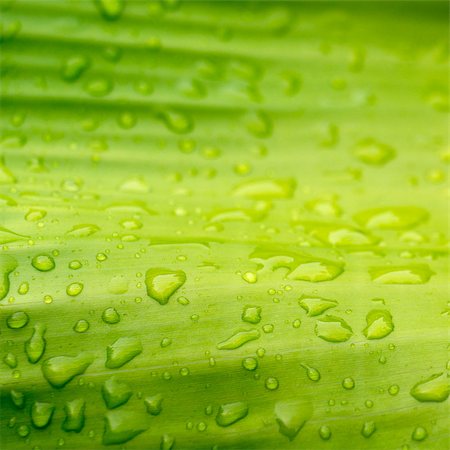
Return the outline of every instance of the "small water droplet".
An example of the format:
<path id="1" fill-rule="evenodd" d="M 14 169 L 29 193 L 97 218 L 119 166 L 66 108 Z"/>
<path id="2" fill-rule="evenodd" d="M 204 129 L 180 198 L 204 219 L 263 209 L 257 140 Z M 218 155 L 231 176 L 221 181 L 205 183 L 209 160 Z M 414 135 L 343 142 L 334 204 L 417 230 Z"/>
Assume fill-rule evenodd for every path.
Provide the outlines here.
<path id="1" fill-rule="evenodd" d="M 220 405 L 218 412 L 216 416 L 216 424 L 222 427 L 226 427 L 231 425 L 240 420 L 246 417 L 249 409 L 247 403 L 241 402 L 234 402 Z"/>
<path id="2" fill-rule="evenodd" d="M 6 322 L 8 327 L 12 329 L 19 329 L 24 327 L 28 324 L 29 320 L 29 316 L 25 312 L 21 311 L 16 311 L 18 312 L 13 313 L 7 317 Z"/>
<path id="3" fill-rule="evenodd" d="M 261 320 L 261 314 L 262 308 L 258 306 L 254 306 L 248 305 L 244 307 L 243 312 L 241 317 L 244 322 L 247 322 L 252 324 L 256 324 L 260 322 Z"/>
<path id="4" fill-rule="evenodd" d="M 375 431 L 376 431 L 376 427 L 375 422 L 371 421 L 365 421 L 363 425 L 361 431 L 362 436 L 366 438 L 370 438 Z"/>
<path id="5" fill-rule="evenodd" d="M 49 255 L 41 254 L 43 255 L 38 255 L 34 257 L 33 258 L 31 263 L 34 268 L 39 271 L 44 272 L 50 271 L 54 269 L 55 267 L 55 263 L 53 257 Z"/>
<path id="6" fill-rule="evenodd" d="M 421 441 L 425 440 L 428 436 L 428 432 L 427 431 L 424 427 L 420 426 L 419 426 L 414 429 L 411 438 L 416 441 Z"/>
<path id="7" fill-rule="evenodd" d="M 134 337 L 121 337 L 112 344 L 107 347 L 107 359 L 105 365 L 108 368 L 112 369 L 119 368 L 130 361 L 142 352 L 143 348 L 141 342 L 138 338 Z"/>
<path id="8" fill-rule="evenodd" d="M 274 390 L 278 389 L 279 385 L 279 382 L 277 378 L 273 377 L 267 377 L 265 381 L 265 387 L 269 390 Z"/>
<path id="9" fill-rule="evenodd" d="M 25 352 L 30 363 L 34 363 L 38 362 L 43 355 L 45 351 L 46 345 L 46 341 L 44 337 L 46 330 L 45 325 L 41 324 L 36 324 L 32 335 L 25 343 Z"/>
<path id="10" fill-rule="evenodd" d="M 163 398 L 161 394 L 157 394 L 152 396 L 148 396 L 144 399 L 144 403 L 146 407 L 147 412 L 152 415 L 156 416 L 160 414 L 162 410 L 162 406 Z"/>
<path id="11" fill-rule="evenodd" d="M 326 341 L 335 343 L 344 342 L 348 340 L 353 334 L 351 327 L 342 319 L 338 317 L 334 316 L 328 316 L 328 315 L 316 321 L 315 331 L 316 335 Z"/>
<path id="12" fill-rule="evenodd" d="M 319 434 L 320 438 L 324 440 L 328 440 L 331 438 L 332 434 L 330 427 L 326 425 L 322 425 L 319 429 Z"/>
<path id="13" fill-rule="evenodd" d="M 120 316 L 118 312 L 117 312 L 115 308 L 109 307 L 104 310 L 102 314 L 102 319 L 105 323 L 110 324 L 116 324 L 120 322 Z"/>

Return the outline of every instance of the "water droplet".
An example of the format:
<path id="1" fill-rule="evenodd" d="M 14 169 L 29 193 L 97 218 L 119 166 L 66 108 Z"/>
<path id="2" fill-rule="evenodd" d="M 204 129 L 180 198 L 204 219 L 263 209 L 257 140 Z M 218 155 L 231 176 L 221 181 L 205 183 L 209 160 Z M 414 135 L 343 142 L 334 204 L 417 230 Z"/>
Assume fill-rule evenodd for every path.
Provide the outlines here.
<path id="1" fill-rule="evenodd" d="M 49 255 L 44 254 L 40 255 L 34 256 L 31 263 L 34 268 L 39 271 L 44 272 L 50 271 L 54 269 L 55 268 L 55 264 L 54 259 Z"/>
<path id="2" fill-rule="evenodd" d="M 29 320 L 29 316 L 24 312 L 22 311 L 18 311 L 9 315 L 6 321 L 8 327 L 12 329 L 19 329 L 24 327 L 28 324 Z"/>
<path id="3" fill-rule="evenodd" d="M 367 327 L 363 331 L 364 335 L 369 339 L 380 339 L 385 337 L 391 333 L 394 329 L 394 325 L 392 321 L 392 317 L 389 311 L 385 310 L 372 310 L 367 314 L 366 319 Z"/>
<path id="4" fill-rule="evenodd" d="M 25 396 L 22 392 L 12 389 L 10 392 L 12 403 L 18 408 L 23 408 L 25 405 Z"/>
<path id="5" fill-rule="evenodd" d="M 112 81 L 106 78 L 100 77 L 96 77 L 98 78 L 93 78 L 88 81 L 84 86 L 85 91 L 89 94 L 94 97 L 103 97 L 109 94 L 113 89 L 113 85 Z"/>
<path id="6" fill-rule="evenodd" d="M 17 432 L 20 437 L 24 437 L 23 438 L 28 436 L 30 432 L 30 428 L 26 425 L 20 425 L 18 428 Z"/>
<path id="7" fill-rule="evenodd" d="M 86 403 L 83 399 L 79 398 L 66 402 L 64 405 L 65 418 L 62 425 L 62 429 L 67 432 L 72 431 L 79 433 L 84 426 L 85 420 L 85 409 Z"/>
<path id="8" fill-rule="evenodd" d="M 242 277 L 243 280 L 250 284 L 253 284 L 257 282 L 257 274 L 253 272 L 248 271 L 243 274 Z"/>
<path id="9" fill-rule="evenodd" d="M 376 431 L 376 427 L 375 422 L 371 421 L 365 421 L 363 425 L 361 431 L 362 436 L 366 438 L 370 438 L 375 431 Z"/>
<path id="10" fill-rule="evenodd" d="M 330 427 L 326 425 L 322 425 L 319 429 L 319 436 L 324 440 L 328 440 L 330 439 L 332 434 L 331 431 Z"/>
<path id="11" fill-rule="evenodd" d="M 16 268 L 18 264 L 16 259 L 8 255 L 1 254 L 0 257 L 0 300 L 4 299 L 8 293 L 10 288 L 10 283 L 9 276 Z M 2 232 L 6 229 L 0 228 L 0 244 L 10 242 L 7 238 L 6 242 L 2 241 Z"/>
<path id="12" fill-rule="evenodd" d="M 165 434 L 161 437 L 160 450 L 172 450 L 174 446 L 175 442 L 175 439 L 171 436 L 167 434 Z"/>
<path id="13" fill-rule="evenodd" d="M 145 282 L 148 296 L 156 300 L 162 305 L 167 304 L 169 299 L 186 281 L 186 275 L 183 271 L 179 270 L 176 271 L 162 268 L 147 269 Z"/>
<path id="14" fill-rule="evenodd" d="M 265 385 L 266 389 L 271 390 L 277 390 L 279 386 L 279 383 L 277 378 L 273 377 L 267 377 L 265 381 Z"/>
<path id="15" fill-rule="evenodd" d="M 411 228 L 423 222 L 428 219 L 429 215 L 427 211 L 419 207 L 403 206 L 393 206 L 389 207 L 383 207 L 370 209 L 362 211 L 355 215 L 354 218 L 360 225 L 369 228 L 399 230 Z"/>
<path id="16" fill-rule="evenodd" d="M 123 0 L 96 0 L 96 3 L 102 16 L 106 19 L 111 21 L 116 20 L 120 17 L 124 8 L 125 4 Z"/>
<path id="17" fill-rule="evenodd" d="M 308 296 L 302 295 L 299 300 L 299 305 L 306 311 L 308 316 L 311 317 L 317 316 L 328 310 L 328 309 L 336 307 L 338 305 L 337 301 L 323 298 L 319 297 Z"/>
<path id="18" fill-rule="evenodd" d="M 77 270 L 81 268 L 82 267 L 82 263 L 78 260 L 74 260 L 69 263 L 69 268 L 73 270 Z"/>
<path id="19" fill-rule="evenodd" d="M 246 343 L 253 340 L 258 339 L 260 336 L 259 330 L 253 329 L 251 330 L 239 331 L 224 341 L 223 341 L 216 345 L 219 350 L 232 350 L 240 347 Z"/>
<path id="20" fill-rule="evenodd" d="M 351 327 L 342 319 L 335 316 L 331 316 L 327 315 L 327 316 L 317 320 L 315 330 L 316 335 L 326 341 L 335 343 L 347 341 L 353 334 Z"/>
<path id="21" fill-rule="evenodd" d="M 28 359 L 30 363 L 34 363 L 38 362 L 43 355 L 45 351 L 46 345 L 46 341 L 44 337 L 46 330 L 45 325 L 41 324 L 35 324 L 32 336 L 25 343 L 25 351 Z"/>
<path id="22" fill-rule="evenodd" d="M 74 282 L 74 283 L 69 284 L 66 289 L 66 294 L 73 297 L 78 296 L 83 290 L 84 286 L 83 284 L 78 282 Z"/>
<path id="23" fill-rule="evenodd" d="M 173 132 L 179 134 L 183 134 L 191 132 L 193 130 L 194 126 L 192 119 L 189 116 L 182 112 L 173 110 L 169 110 L 162 113 L 161 116 L 168 129 Z"/>
<path id="24" fill-rule="evenodd" d="M 273 126 L 271 121 L 268 115 L 265 112 L 259 111 L 248 113 L 245 119 L 245 124 L 247 129 L 250 134 L 258 138 L 265 138 L 269 137 L 272 133 Z"/>
<path id="25" fill-rule="evenodd" d="M 342 382 L 342 384 L 343 388 L 347 390 L 351 390 L 355 387 L 355 383 L 352 377 L 346 377 Z"/>
<path id="26" fill-rule="evenodd" d="M 16 368 L 17 366 L 17 360 L 16 356 L 12 353 L 8 353 L 4 356 L 3 361 L 6 365 L 12 369 Z"/>
<path id="27" fill-rule="evenodd" d="M 78 333 L 82 333 L 86 332 L 89 328 L 89 322 L 83 319 L 79 319 L 75 324 L 73 328 L 74 331 Z"/>
<path id="28" fill-rule="evenodd" d="M 411 436 L 413 440 L 417 441 L 421 441 L 425 440 L 428 436 L 428 432 L 427 431 L 424 427 L 419 426 L 415 428 Z"/>
<path id="29" fill-rule="evenodd" d="M 118 312 L 117 312 L 115 308 L 109 307 L 104 310 L 102 314 L 102 319 L 105 323 L 110 324 L 116 324 L 120 322 L 120 316 Z"/>
<path id="30" fill-rule="evenodd" d="M 289 438 L 290 441 L 294 440 L 312 414 L 312 406 L 308 401 L 296 400 L 291 400 L 289 401 L 277 402 L 274 410 L 277 423 L 278 423 L 280 433 Z"/>
<path id="31" fill-rule="evenodd" d="M 450 389 L 448 378 L 445 373 L 441 372 L 441 373 L 434 374 L 427 378 L 416 383 L 411 389 L 410 394 L 417 400 L 421 402 L 443 402 L 449 397 Z"/>
<path id="32" fill-rule="evenodd" d="M 301 364 L 301 365 L 306 371 L 307 377 L 312 381 L 316 382 L 320 380 L 321 378 L 320 372 L 316 369 L 312 367 L 305 364 Z"/>
<path id="33" fill-rule="evenodd" d="M 83 72 L 87 70 L 89 66 L 89 62 L 88 58 L 82 55 L 75 55 L 65 60 L 62 67 L 61 72 L 61 76 L 65 81 L 69 82 L 73 82 L 80 78 Z"/>
<path id="34" fill-rule="evenodd" d="M 296 187 L 296 181 L 291 178 L 286 178 L 284 179 L 257 179 L 249 181 L 246 181 L 236 186 L 233 190 L 233 195 L 241 197 L 244 197 L 256 200 L 265 200 L 269 201 L 275 199 L 292 198 Z"/>
<path id="35" fill-rule="evenodd" d="M 396 266 L 374 267 L 370 268 L 369 271 L 372 281 L 379 284 L 424 284 L 428 282 L 431 276 L 435 274 L 426 264 L 415 264 L 417 265 L 403 266 Z"/>
<path id="36" fill-rule="evenodd" d="M 45 216 L 46 218 L 47 213 L 45 210 L 41 209 L 30 208 L 26 214 L 24 219 L 30 222 L 36 222 L 43 219 Z"/>
<path id="37" fill-rule="evenodd" d="M 144 400 L 144 403 L 149 414 L 156 416 L 160 414 L 162 410 L 162 406 L 163 398 L 161 394 L 157 394 L 155 395 L 146 397 Z"/>
<path id="38" fill-rule="evenodd" d="M 132 128 L 136 125 L 137 121 L 137 118 L 132 112 L 128 111 L 124 111 L 119 115 L 118 119 L 118 123 L 120 127 L 127 130 Z"/>
<path id="39" fill-rule="evenodd" d="M 252 324 L 256 324 L 260 322 L 261 320 L 261 314 L 262 308 L 258 306 L 252 306 L 248 305 L 246 306 L 245 306 L 241 317 L 244 322 L 247 322 Z"/>
<path id="40" fill-rule="evenodd" d="M 160 343 L 160 346 L 163 348 L 167 347 L 172 344 L 172 340 L 169 338 L 163 338 Z"/>
<path id="41" fill-rule="evenodd" d="M 242 367 L 247 370 L 250 371 L 255 371 L 258 366 L 258 362 L 256 358 L 252 357 L 247 357 L 242 360 Z"/>
<path id="42" fill-rule="evenodd" d="M 56 407 L 51 403 L 43 402 L 34 402 L 31 409 L 31 420 L 34 427 L 39 428 L 44 428 L 49 425 L 53 414 Z"/>
<path id="43" fill-rule="evenodd" d="M 287 277 L 288 279 L 293 280 L 315 282 L 320 282 L 332 280 L 341 274 L 344 271 L 340 265 L 323 260 L 321 261 L 315 261 L 300 263 Z"/>
<path id="44" fill-rule="evenodd" d="M 123 337 L 118 339 L 112 344 L 107 347 L 107 360 L 105 366 L 108 368 L 113 369 L 121 367 L 130 361 L 135 357 L 141 353 L 143 349 L 141 342 L 138 338 L 134 337 Z"/>
<path id="45" fill-rule="evenodd" d="M 231 425 L 240 420 L 246 417 L 249 409 L 247 403 L 241 402 L 234 402 L 220 405 L 218 412 L 216 416 L 216 424 L 222 427 L 226 427 Z"/>
<path id="46" fill-rule="evenodd" d="M 364 163 L 373 166 L 382 166 L 395 158 L 396 152 L 392 147 L 386 144 L 379 142 L 372 138 L 366 138 L 368 139 L 361 140 L 356 146 L 353 151 L 354 156 L 359 160 Z"/>
<path id="47" fill-rule="evenodd" d="M 102 387 L 102 394 L 104 402 L 108 409 L 112 409 L 125 404 L 129 400 L 132 395 L 132 391 L 127 383 L 120 381 L 115 377 L 112 377 L 105 381 Z"/>
<path id="48" fill-rule="evenodd" d="M 90 353 L 83 352 L 76 356 L 59 356 L 48 359 L 44 361 L 41 368 L 44 377 L 53 387 L 60 388 L 64 386 L 72 380 L 75 376 L 83 374 L 93 361 L 95 359 Z"/>
<path id="49" fill-rule="evenodd" d="M 105 414 L 105 427 L 103 437 L 103 445 L 109 445 L 122 444 L 129 441 L 139 434 L 147 430 L 148 428 L 146 421 L 144 417 L 134 412 L 119 409 L 110 411 Z"/>
<path id="50" fill-rule="evenodd" d="M 87 237 L 99 231 L 100 229 L 97 225 L 93 224 L 81 224 L 77 225 L 74 225 L 71 230 L 70 230 L 66 233 L 68 236 L 79 237 Z"/>
<path id="51" fill-rule="evenodd" d="M 391 385 L 388 389 L 388 393 L 393 396 L 397 395 L 399 393 L 400 389 L 400 387 L 398 385 L 394 384 L 395 385 Z"/>

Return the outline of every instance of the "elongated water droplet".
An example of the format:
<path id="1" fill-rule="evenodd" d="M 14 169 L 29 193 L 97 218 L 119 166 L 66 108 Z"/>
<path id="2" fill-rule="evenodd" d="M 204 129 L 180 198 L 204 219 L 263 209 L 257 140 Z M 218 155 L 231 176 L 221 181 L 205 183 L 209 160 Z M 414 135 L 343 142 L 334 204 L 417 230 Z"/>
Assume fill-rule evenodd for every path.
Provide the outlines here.
<path id="1" fill-rule="evenodd" d="M 308 296 L 302 295 L 299 300 L 299 305 L 306 311 L 308 316 L 311 317 L 317 316 L 328 310 L 328 309 L 336 307 L 338 305 L 337 301 L 329 299 L 318 297 Z"/>
<path id="2" fill-rule="evenodd" d="M 66 233 L 68 236 L 81 237 L 87 237 L 99 231 L 100 229 L 97 225 L 93 224 L 81 224 L 71 227 L 73 228 Z"/>
<path id="3" fill-rule="evenodd" d="M 95 78 L 91 78 L 84 86 L 85 91 L 93 97 L 104 97 L 111 93 L 113 89 L 113 84 L 111 80 L 107 78 L 101 77 L 97 77 Z"/>
<path id="4" fill-rule="evenodd" d="M 105 365 L 108 368 L 113 369 L 121 367 L 130 361 L 142 352 L 143 348 L 141 342 L 138 338 L 134 337 L 123 337 L 118 339 L 112 344 L 107 347 L 107 359 Z"/>
<path id="5" fill-rule="evenodd" d="M 330 316 L 328 315 L 316 321 L 315 331 L 316 335 L 326 341 L 335 343 L 344 342 L 348 340 L 353 334 L 351 327 L 342 319 L 335 316 Z"/>
<path id="6" fill-rule="evenodd" d="M 443 402 L 449 397 L 450 391 L 449 378 L 445 373 L 441 372 L 441 373 L 434 374 L 427 378 L 415 384 L 409 393 L 417 400 L 421 402 Z"/>
<path id="7" fill-rule="evenodd" d="M 236 186 L 233 190 L 233 195 L 237 196 L 250 198 L 256 200 L 268 200 L 290 198 L 293 196 L 296 186 L 296 180 L 289 178 L 284 179 L 258 179 L 244 182 Z"/>
<path id="8" fill-rule="evenodd" d="M 80 398 L 78 398 L 71 401 L 66 402 L 64 405 L 65 418 L 62 427 L 63 430 L 68 432 L 71 431 L 78 433 L 83 429 L 85 421 L 85 413 L 86 401 Z"/>
<path id="9" fill-rule="evenodd" d="M 122 410 L 113 410 L 105 413 L 105 426 L 103 438 L 103 444 L 106 445 L 122 444 L 129 441 L 139 434 L 147 430 L 148 426 L 144 417 L 134 412 Z"/>
<path id="10" fill-rule="evenodd" d="M 43 402 L 34 402 L 31 409 L 31 420 L 34 427 L 39 428 L 44 428 L 49 425 L 53 414 L 56 407 L 51 403 Z"/>
<path id="11" fill-rule="evenodd" d="M 366 317 L 367 327 L 363 331 L 365 336 L 369 339 L 380 339 L 385 337 L 391 333 L 394 329 L 394 326 L 390 312 L 386 310 L 373 310 L 368 313 Z"/>
<path id="12" fill-rule="evenodd" d="M 284 401 L 276 403 L 274 411 L 277 423 L 279 427 L 279 432 L 285 436 L 292 442 L 298 434 L 312 414 L 312 406 L 308 401 L 296 400 L 292 400 L 290 401 Z"/>
<path id="13" fill-rule="evenodd" d="M 127 383 L 120 381 L 115 377 L 111 377 L 111 378 L 105 381 L 102 387 L 102 395 L 107 408 L 111 409 L 115 408 L 124 404 L 129 400 L 132 395 L 131 389 Z"/>
<path id="14" fill-rule="evenodd" d="M 247 330 L 238 332 L 233 335 L 224 341 L 223 341 L 216 345 L 219 350 L 230 350 L 235 349 L 240 347 L 246 343 L 252 340 L 258 339 L 260 336 L 260 332 L 255 329 Z"/>
<path id="15" fill-rule="evenodd" d="M 14 271 L 18 264 L 16 259 L 8 255 L 2 254 L 0 257 L 0 300 L 4 299 L 8 293 L 10 288 L 10 282 L 9 277 L 10 273 Z M 6 242 L 2 242 L 2 229 L 0 226 L 0 244 Z"/>
<path id="16" fill-rule="evenodd" d="M 422 208 L 409 206 L 393 206 L 389 207 L 383 207 L 365 210 L 360 212 L 354 216 L 355 220 L 364 227 L 371 228 L 386 229 L 399 230 L 411 228 L 427 220 L 429 216 L 428 212 Z"/>
<path id="17" fill-rule="evenodd" d="M 46 341 L 44 337 L 46 330 L 45 325 L 41 324 L 36 324 L 32 335 L 29 340 L 25 341 L 25 351 L 28 359 L 30 363 L 34 363 L 38 362 L 43 355 L 45 351 L 46 345 Z"/>
<path id="18" fill-rule="evenodd" d="M 216 416 L 216 423 L 222 427 L 226 427 L 231 425 L 247 416 L 249 409 L 247 403 L 241 402 L 234 402 L 220 405 L 218 412 Z"/>
<path id="19" fill-rule="evenodd" d="M 148 413 L 155 416 L 160 414 L 162 410 L 162 406 L 163 398 L 161 394 L 157 394 L 152 396 L 148 396 L 144 399 L 144 403 L 146 407 Z"/>
<path id="20" fill-rule="evenodd" d="M 361 140 L 356 146 L 353 151 L 354 156 L 359 160 L 364 163 L 373 166 L 383 166 L 394 158 L 397 152 L 390 146 L 386 144 L 379 142 L 372 138 L 366 138 L 368 139 Z"/>
<path id="21" fill-rule="evenodd" d="M 24 327 L 28 324 L 29 320 L 29 316 L 25 312 L 21 311 L 16 311 L 18 312 L 13 313 L 7 317 L 6 322 L 8 327 L 12 329 L 19 329 Z"/>
<path id="22" fill-rule="evenodd" d="M 161 268 L 147 269 L 145 281 L 148 296 L 156 300 L 162 305 L 167 304 L 169 299 L 186 281 L 186 274 L 180 270 L 173 270 Z"/>
<path id="23" fill-rule="evenodd" d="M 44 377 L 53 387 L 60 388 L 64 386 L 72 380 L 75 376 L 83 374 L 88 367 L 93 362 L 94 358 L 90 353 L 83 352 L 76 356 L 58 356 L 45 360 L 42 365 L 42 372 Z"/>
<path id="24" fill-rule="evenodd" d="M 380 284 L 424 284 L 428 282 L 431 276 L 435 274 L 426 264 L 415 264 L 417 265 L 403 266 L 397 266 L 375 267 L 370 268 L 369 272 L 373 282 Z"/>
<path id="25" fill-rule="evenodd" d="M 192 119 L 186 114 L 182 112 L 173 110 L 169 110 L 162 113 L 161 116 L 168 129 L 173 132 L 179 134 L 183 134 L 191 132 L 193 130 L 194 126 Z"/>

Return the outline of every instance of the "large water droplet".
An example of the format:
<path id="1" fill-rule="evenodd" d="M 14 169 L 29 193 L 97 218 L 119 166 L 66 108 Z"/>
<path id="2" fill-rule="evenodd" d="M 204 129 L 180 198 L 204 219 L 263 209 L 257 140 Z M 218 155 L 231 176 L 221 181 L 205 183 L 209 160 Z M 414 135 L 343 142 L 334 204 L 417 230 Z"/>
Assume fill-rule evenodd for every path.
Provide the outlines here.
<path id="1" fill-rule="evenodd" d="M 7 317 L 6 322 L 8 327 L 12 329 L 19 329 L 24 327 L 28 324 L 29 318 L 29 317 L 26 312 L 20 311 L 16 311 L 18 312 L 13 313 Z"/>
<path id="2" fill-rule="evenodd" d="M 365 335 L 368 339 L 380 339 L 385 337 L 391 333 L 394 329 L 394 326 L 390 312 L 386 310 L 373 310 L 368 313 L 366 317 L 367 327 L 363 331 Z"/>
<path id="3" fill-rule="evenodd" d="M 421 402 L 444 402 L 449 396 L 450 391 L 449 378 L 445 373 L 437 373 L 415 384 L 409 393 L 417 400 Z"/>
<path id="4" fill-rule="evenodd" d="M 135 357 L 141 353 L 143 349 L 141 342 L 137 337 L 121 337 L 112 344 L 107 347 L 107 358 L 105 366 L 108 368 L 113 369 L 121 367 L 130 361 Z"/>
<path id="5" fill-rule="evenodd" d="M 63 430 L 69 432 L 69 431 L 80 432 L 84 426 L 85 420 L 85 409 L 86 403 L 82 398 L 79 398 L 66 402 L 64 406 L 65 418 L 62 427 Z"/>
<path id="6" fill-rule="evenodd" d="M 249 409 L 247 403 L 241 402 L 234 402 L 220 405 L 218 412 L 216 416 L 216 423 L 222 427 L 226 427 L 231 425 L 247 416 Z"/>
<path id="7" fill-rule="evenodd" d="M 0 300 L 4 299 L 8 293 L 10 288 L 10 282 L 9 277 L 10 273 L 14 271 L 18 264 L 16 259 L 8 255 L 1 254 L 0 257 Z M 1 233 L 2 229 L 0 227 L 0 242 L 1 240 Z"/>
<path id="8" fill-rule="evenodd" d="M 353 334 L 351 327 L 342 319 L 335 316 L 330 316 L 328 315 L 316 321 L 315 331 L 316 335 L 326 341 L 335 343 L 344 342 L 348 340 Z"/>
<path id="9" fill-rule="evenodd" d="M 111 377 L 111 378 L 105 381 L 102 387 L 102 395 L 107 408 L 112 409 L 122 405 L 126 403 L 132 395 L 132 391 L 127 383 L 120 381 L 115 377 Z"/>
<path id="10" fill-rule="evenodd" d="M 253 340 L 260 338 L 260 332 L 255 329 L 247 330 L 238 332 L 233 335 L 224 341 L 223 341 L 216 345 L 219 350 L 232 350 L 240 347 L 246 343 Z"/>
<path id="11" fill-rule="evenodd" d="M 116 324 L 120 322 L 120 316 L 118 312 L 117 312 L 115 308 L 109 307 L 104 310 L 102 314 L 102 319 L 105 323 L 110 324 Z"/>
<path id="12" fill-rule="evenodd" d="M 425 440 L 428 436 L 428 432 L 427 431 L 424 427 L 419 426 L 415 428 L 411 436 L 413 440 L 417 441 L 421 441 Z"/>
<path id="13" fill-rule="evenodd" d="M 261 312 L 262 308 L 258 306 L 252 306 L 248 305 L 246 306 L 245 306 L 241 317 L 244 322 L 247 322 L 252 324 L 256 324 L 260 322 L 261 320 Z"/>
<path id="14" fill-rule="evenodd" d="M 31 420 L 34 427 L 39 428 L 44 428 L 49 425 L 53 414 L 56 407 L 51 403 L 43 402 L 34 402 L 31 409 Z"/>
<path id="15" fill-rule="evenodd" d="M 370 209 L 362 211 L 355 215 L 354 218 L 359 224 L 368 228 L 388 229 L 397 230 L 411 228 L 425 221 L 429 216 L 428 212 L 422 208 L 409 206 L 393 206 L 389 207 L 383 207 Z"/>
<path id="16" fill-rule="evenodd" d="M 161 268 L 147 269 L 145 281 L 148 296 L 158 301 L 162 305 L 167 304 L 169 299 L 186 281 L 186 274 L 180 270 L 173 270 Z"/>
<path id="17" fill-rule="evenodd" d="M 103 438 L 103 445 L 109 445 L 122 444 L 129 441 L 139 434 L 147 430 L 148 426 L 144 417 L 134 412 L 122 410 L 113 410 L 105 413 L 105 426 Z"/>
<path id="18" fill-rule="evenodd" d="M 379 284 L 426 284 L 434 273 L 427 264 L 415 264 L 417 265 L 403 266 L 396 266 L 374 267 L 370 268 L 369 271 L 372 281 Z"/>
<path id="19" fill-rule="evenodd" d="M 293 196 L 296 186 L 296 181 L 291 178 L 286 178 L 284 179 L 258 179 L 244 182 L 236 186 L 233 190 L 233 195 L 250 198 L 256 200 L 270 200 L 284 198 L 290 198 Z"/>
<path id="20" fill-rule="evenodd" d="M 160 414 L 162 410 L 162 406 L 163 398 L 161 394 L 157 394 L 152 396 L 148 396 L 144 399 L 144 403 L 146 407 L 148 413 L 155 416 Z"/>
<path id="21" fill-rule="evenodd" d="M 55 263 L 53 257 L 49 255 L 43 254 L 41 255 L 37 255 L 32 259 L 31 263 L 34 268 L 39 271 L 44 272 L 50 271 L 54 269 L 55 267 Z"/>
<path id="22" fill-rule="evenodd" d="M 317 316 L 328 310 L 328 309 L 336 307 L 338 305 L 337 301 L 320 297 L 306 296 L 303 295 L 299 300 L 299 305 L 306 311 L 308 316 L 311 317 Z"/>
<path id="23" fill-rule="evenodd" d="M 383 166 L 394 158 L 397 152 L 390 146 L 386 144 L 379 142 L 372 138 L 366 138 L 368 139 L 361 140 L 356 146 L 353 151 L 353 153 L 357 159 L 366 164 L 373 166 Z"/>
<path id="24" fill-rule="evenodd" d="M 289 401 L 284 401 L 276 403 L 274 411 L 279 428 L 279 432 L 285 436 L 291 441 L 296 437 L 305 424 L 310 418 L 312 414 L 312 406 L 308 401 L 296 400 L 291 400 Z"/>
<path id="25" fill-rule="evenodd" d="M 60 388 L 64 386 L 72 380 L 75 376 L 83 374 L 88 367 L 93 362 L 94 358 L 90 353 L 83 352 L 76 356 L 58 356 L 45 360 L 42 365 L 42 372 L 44 377 L 53 387 Z"/>
<path id="26" fill-rule="evenodd" d="M 365 421 L 363 425 L 361 431 L 362 436 L 366 438 L 370 438 L 375 431 L 376 431 L 376 427 L 375 422 L 371 421 Z"/>

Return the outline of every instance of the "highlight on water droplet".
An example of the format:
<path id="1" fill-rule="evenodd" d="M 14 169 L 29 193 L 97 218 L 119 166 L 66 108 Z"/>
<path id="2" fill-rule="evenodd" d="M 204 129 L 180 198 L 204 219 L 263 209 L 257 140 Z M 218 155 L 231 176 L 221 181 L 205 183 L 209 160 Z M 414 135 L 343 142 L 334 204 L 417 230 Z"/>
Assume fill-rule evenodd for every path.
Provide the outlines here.
<path id="1" fill-rule="evenodd" d="M 359 160 L 364 163 L 368 165 L 375 166 L 382 166 L 386 164 L 390 161 L 395 158 L 396 152 L 394 148 L 386 144 L 380 142 L 372 138 L 367 138 L 358 142 L 353 151 L 354 156 Z"/>

